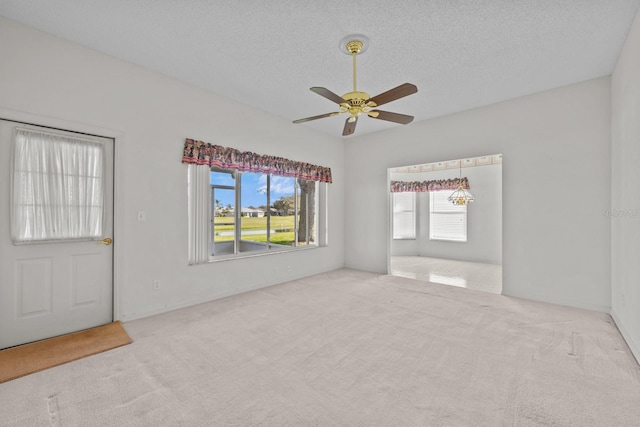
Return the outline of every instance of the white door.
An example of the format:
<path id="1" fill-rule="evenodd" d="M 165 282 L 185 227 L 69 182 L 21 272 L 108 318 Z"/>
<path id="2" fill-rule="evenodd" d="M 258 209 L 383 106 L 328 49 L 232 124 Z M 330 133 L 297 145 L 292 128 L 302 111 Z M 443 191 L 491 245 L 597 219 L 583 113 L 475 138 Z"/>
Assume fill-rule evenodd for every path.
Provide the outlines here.
<path id="1" fill-rule="evenodd" d="M 107 239 L 113 237 L 113 162 L 114 140 L 26 125 L 0 119 L 0 320 L 0 349 L 18 345 L 110 323 L 113 319 L 113 247 Z M 14 188 L 13 165 L 14 136 L 17 128 L 75 138 L 105 147 L 101 151 L 104 158 L 101 176 L 104 183 L 102 213 L 99 228 L 94 228 L 100 236 L 84 239 L 70 240 L 62 238 L 46 243 L 42 242 L 16 243 L 11 231 L 11 209 L 14 193 L 21 190 Z M 68 222 L 73 224 L 87 219 L 73 217 Z M 72 162 L 64 158 L 60 162 Z"/>

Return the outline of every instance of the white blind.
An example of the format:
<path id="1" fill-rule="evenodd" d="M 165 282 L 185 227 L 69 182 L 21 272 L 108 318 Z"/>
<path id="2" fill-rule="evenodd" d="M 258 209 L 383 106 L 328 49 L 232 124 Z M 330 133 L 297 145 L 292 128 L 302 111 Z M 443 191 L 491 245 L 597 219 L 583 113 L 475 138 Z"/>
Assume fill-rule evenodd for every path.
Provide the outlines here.
<path id="1" fill-rule="evenodd" d="M 103 172 L 104 166 L 104 148 L 101 143 L 81 138 L 24 129 L 17 129 L 15 133 L 14 146 L 13 181 L 11 215 L 11 233 L 13 241 L 17 243 L 76 240 L 92 240 L 101 239 L 103 230 L 104 188 Z"/>
<path id="2" fill-rule="evenodd" d="M 210 175 L 210 168 L 205 165 L 201 165 L 189 164 L 187 169 L 188 175 L 188 257 L 189 265 L 200 264 L 209 262 L 211 227 Z"/>
<path id="3" fill-rule="evenodd" d="M 416 219 L 415 210 L 416 192 L 392 192 L 393 200 L 393 239 L 416 239 Z"/>
<path id="4" fill-rule="evenodd" d="M 449 190 L 444 191 L 430 192 L 430 240 L 440 240 L 458 242 L 467 242 L 467 205 L 455 205 L 447 200 L 453 191 Z"/>

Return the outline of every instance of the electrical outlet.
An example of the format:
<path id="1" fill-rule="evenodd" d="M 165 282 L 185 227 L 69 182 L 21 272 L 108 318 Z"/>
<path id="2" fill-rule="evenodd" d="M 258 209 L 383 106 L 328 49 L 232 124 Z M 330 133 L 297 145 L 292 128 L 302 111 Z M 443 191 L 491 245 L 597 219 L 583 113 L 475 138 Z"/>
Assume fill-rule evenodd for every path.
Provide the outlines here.
<path id="1" fill-rule="evenodd" d="M 153 291 L 156 292 L 160 290 L 160 280 L 157 279 L 153 281 Z"/>
<path id="2" fill-rule="evenodd" d="M 293 271 L 293 270 L 292 266 L 288 265 L 287 268 L 287 272 L 289 272 L 289 273 Z"/>

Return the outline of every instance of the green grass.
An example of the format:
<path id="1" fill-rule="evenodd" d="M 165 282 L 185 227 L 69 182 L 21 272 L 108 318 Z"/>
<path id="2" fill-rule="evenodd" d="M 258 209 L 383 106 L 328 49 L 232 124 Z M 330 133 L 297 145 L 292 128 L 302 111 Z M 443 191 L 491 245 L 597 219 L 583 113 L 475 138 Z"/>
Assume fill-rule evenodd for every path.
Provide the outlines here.
<path id="1" fill-rule="evenodd" d="M 248 217 L 243 217 L 241 220 L 241 226 L 242 230 L 252 230 L 267 229 L 267 218 L 265 217 L 260 218 Z M 295 222 L 295 216 L 291 215 L 289 216 L 275 216 L 271 217 L 271 225 L 273 231 L 281 228 L 288 228 L 293 229 Z M 216 231 L 232 231 L 234 228 L 234 217 L 215 217 L 214 221 Z M 227 223 L 231 225 L 222 225 Z"/>
<path id="2" fill-rule="evenodd" d="M 270 237 L 270 243 L 277 244 L 292 246 L 294 241 L 295 235 L 293 231 L 289 232 L 279 233 L 272 233 Z M 266 234 L 262 235 L 253 235 L 243 236 L 241 240 L 256 242 L 266 243 Z"/>
<path id="3" fill-rule="evenodd" d="M 271 232 L 270 241 L 275 244 L 292 245 L 295 237 L 294 231 L 295 223 L 295 216 L 292 215 L 288 216 L 271 216 Z M 240 220 L 241 230 L 267 230 L 267 218 L 242 217 Z M 235 227 L 233 217 L 214 217 L 215 232 L 233 231 Z M 258 235 L 246 235 L 241 238 L 244 240 L 249 241 L 266 243 L 266 234 Z M 234 240 L 234 236 L 215 236 L 215 242 L 231 241 Z"/>

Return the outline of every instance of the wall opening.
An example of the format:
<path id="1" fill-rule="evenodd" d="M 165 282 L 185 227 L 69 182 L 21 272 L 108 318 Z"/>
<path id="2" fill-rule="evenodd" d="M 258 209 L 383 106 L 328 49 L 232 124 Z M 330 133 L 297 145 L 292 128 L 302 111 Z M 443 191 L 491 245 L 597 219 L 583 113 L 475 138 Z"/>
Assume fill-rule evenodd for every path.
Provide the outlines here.
<path id="1" fill-rule="evenodd" d="M 392 275 L 501 294 L 502 287 L 502 154 L 484 156 L 390 168 L 388 172 L 389 187 L 389 229 L 388 272 Z M 455 205 L 447 200 L 461 182 L 468 183 L 468 190 L 476 200 L 466 205 Z"/>

